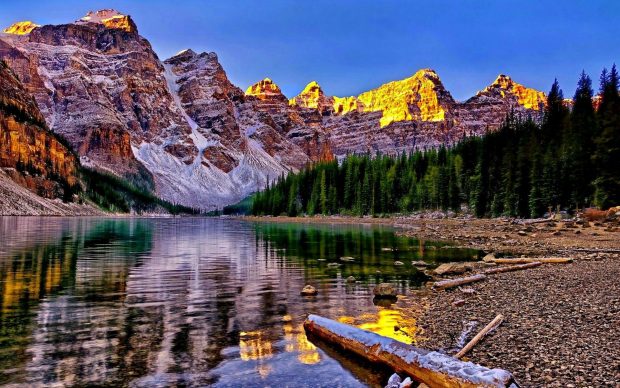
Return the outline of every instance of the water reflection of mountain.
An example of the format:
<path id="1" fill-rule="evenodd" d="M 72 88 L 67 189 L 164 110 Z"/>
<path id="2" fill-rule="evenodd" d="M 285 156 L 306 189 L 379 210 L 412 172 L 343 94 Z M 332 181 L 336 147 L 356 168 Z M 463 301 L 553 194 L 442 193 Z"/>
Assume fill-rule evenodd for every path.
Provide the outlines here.
<path id="1" fill-rule="evenodd" d="M 393 258 L 414 257 L 424 244 L 394 238 L 392 232 L 349 228 L 331 230 L 289 226 L 255 225 L 244 222 L 194 218 L 180 219 L 32 219 L 10 220 L 3 230 L 5 242 L 0 243 L 0 294 L 2 298 L 0 321 L 0 382 L 33 385 L 85 385 L 92 384 L 149 386 L 190 385 L 236 386 L 243 385 L 302 385 L 310 378 L 319 383 L 353 386 L 372 385 L 372 381 L 359 381 L 363 373 L 353 374 L 306 339 L 301 325 L 307 313 L 317 313 L 406 340 L 416 335 L 414 314 L 397 306 L 384 308 L 373 306 L 370 288 L 380 276 L 373 272 L 380 268 L 386 276 L 395 276 Z M 355 253 L 359 263 L 349 263 L 333 271 L 324 269 L 322 262 Z M 308 282 L 320 289 L 316 298 L 302 298 L 298 292 Z M 343 280 L 350 271 L 360 277 L 367 276 L 363 282 L 348 284 Z M 31 233 L 32 245 L 17 243 L 23 233 Z M 401 283 L 404 288 L 413 281 L 407 274 Z"/>

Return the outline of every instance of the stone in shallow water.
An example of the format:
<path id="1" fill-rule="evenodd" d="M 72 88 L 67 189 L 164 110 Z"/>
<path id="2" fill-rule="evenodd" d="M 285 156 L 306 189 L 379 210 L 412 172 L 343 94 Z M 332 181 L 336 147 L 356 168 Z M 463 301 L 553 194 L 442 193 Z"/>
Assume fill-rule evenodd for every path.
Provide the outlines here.
<path id="1" fill-rule="evenodd" d="M 373 290 L 373 294 L 378 297 L 396 297 L 396 290 L 394 286 L 392 284 L 388 283 L 381 283 L 377 285 L 376 285 Z"/>
<path id="2" fill-rule="evenodd" d="M 306 296 L 313 296 L 318 294 L 318 292 L 316 288 L 310 285 L 307 285 L 302 289 L 301 294 L 301 295 Z"/>

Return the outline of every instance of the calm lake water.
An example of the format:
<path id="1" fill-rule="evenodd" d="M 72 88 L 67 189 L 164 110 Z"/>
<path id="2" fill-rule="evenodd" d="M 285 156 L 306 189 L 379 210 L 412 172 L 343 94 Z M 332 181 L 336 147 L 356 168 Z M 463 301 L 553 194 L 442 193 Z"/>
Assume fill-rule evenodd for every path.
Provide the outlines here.
<path id="1" fill-rule="evenodd" d="M 306 338 L 302 325 L 307 313 L 315 313 L 368 329 L 410 343 L 416 340 L 415 312 L 411 307 L 411 295 L 390 306 L 374 305 L 371 291 L 376 282 L 395 282 L 403 295 L 426 280 L 425 275 L 410 264 L 412 260 L 424 260 L 430 263 L 478 258 L 477 251 L 448 249 L 440 244 L 395 236 L 391 228 L 362 225 L 314 225 L 249 222 L 206 218 L 132 219 L 0 217 L 0 384 L 26 386 L 76 386 L 93 385 L 151 387 L 157 386 L 276 387 L 338 387 L 375 386 L 386 382 L 384 375 L 332 350 L 317 347 Z M 317 297 L 303 297 L 298 294 L 305 284 L 312 284 L 320 291 Z M 346 277 L 354 276 L 358 281 L 348 285 Z M 355 261 L 340 261 L 342 256 L 354 257 Z M 395 267 L 395 259 L 406 263 Z M 341 263 L 337 269 L 328 263 Z"/>

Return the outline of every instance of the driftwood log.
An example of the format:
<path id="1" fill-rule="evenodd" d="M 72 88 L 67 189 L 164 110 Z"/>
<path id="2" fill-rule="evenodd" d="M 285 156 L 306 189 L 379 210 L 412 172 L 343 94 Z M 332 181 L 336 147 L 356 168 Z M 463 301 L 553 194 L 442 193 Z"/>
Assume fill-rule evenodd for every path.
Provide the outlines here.
<path id="1" fill-rule="evenodd" d="M 441 353 L 422 349 L 364 330 L 329 319 L 314 315 L 310 315 L 304 323 L 304 327 L 309 337 L 315 336 L 329 344 L 333 344 L 346 351 L 352 353 L 369 362 L 389 367 L 397 373 L 402 373 L 430 387 L 459 387 L 463 388 L 486 387 L 508 387 L 515 383 L 512 375 L 507 371 L 500 369 L 491 369 L 469 362 L 465 362 Z"/>
<path id="2" fill-rule="evenodd" d="M 475 282 L 485 280 L 487 275 L 481 274 L 471 276 L 445 280 L 436 282 L 433 285 L 433 289 L 439 290 L 456 287 L 461 285 Z"/>
<path id="3" fill-rule="evenodd" d="M 491 331 L 501 324 L 503 320 L 503 315 L 499 314 L 488 324 L 457 353 L 454 357 L 459 359 L 463 357 L 467 353 L 481 340 Z"/>
<path id="4" fill-rule="evenodd" d="M 538 261 L 527 263 L 523 264 L 519 264 L 505 267 L 492 268 L 488 269 L 483 272 L 486 275 L 515 271 L 519 270 L 523 270 L 540 266 L 542 263 Z"/>
<path id="5" fill-rule="evenodd" d="M 553 257 L 547 258 L 499 258 L 493 259 L 490 261 L 499 264 L 523 264 L 536 262 L 545 263 L 569 263 L 573 262 L 573 258 Z"/>

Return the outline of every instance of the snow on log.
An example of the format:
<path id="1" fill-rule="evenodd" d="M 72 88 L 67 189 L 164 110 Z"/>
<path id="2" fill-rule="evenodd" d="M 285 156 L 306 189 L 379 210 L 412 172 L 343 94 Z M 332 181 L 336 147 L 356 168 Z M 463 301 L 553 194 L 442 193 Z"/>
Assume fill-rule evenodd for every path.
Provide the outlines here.
<path id="1" fill-rule="evenodd" d="M 479 281 L 486 279 L 486 275 L 482 274 L 478 274 L 471 276 L 453 279 L 451 279 L 435 282 L 433 285 L 433 289 L 438 290 L 450 288 L 462 285 Z"/>
<path id="2" fill-rule="evenodd" d="M 573 258 L 551 257 L 547 258 L 498 258 L 491 261 L 498 264 L 523 264 L 536 262 L 547 263 L 569 263 L 573 262 Z"/>
<path id="3" fill-rule="evenodd" d="M 536 262 L 524 263 L 526 264 L 520 264 L 504 267 L 493 268 L 485 270 L 483 274 L 487 275 L 499 273 L 508 272 L 527 269 L 537 267 L 541 265 L 542 263 L 538 261 L 534 261 Z"/>
<path id="4" fill-rule="evenodd" d="M 513 376 L 507 371 L 500 369 L 491 369 L 469 362 L 465 362 L 441 353 L 422 349 L 358 328 L 315 315 L 309 315 L 304 324 L 304 328 L 309 335 L 313 335 L 326 342 L 333 344 L 366 360 L 386 366 L 399 373 L 405 374 L 419 382 L 424 383 L 431 387 L 442 387 L 451 386 L 464 388 L 483 387 L 509 387 L 514 381 Z"/>

